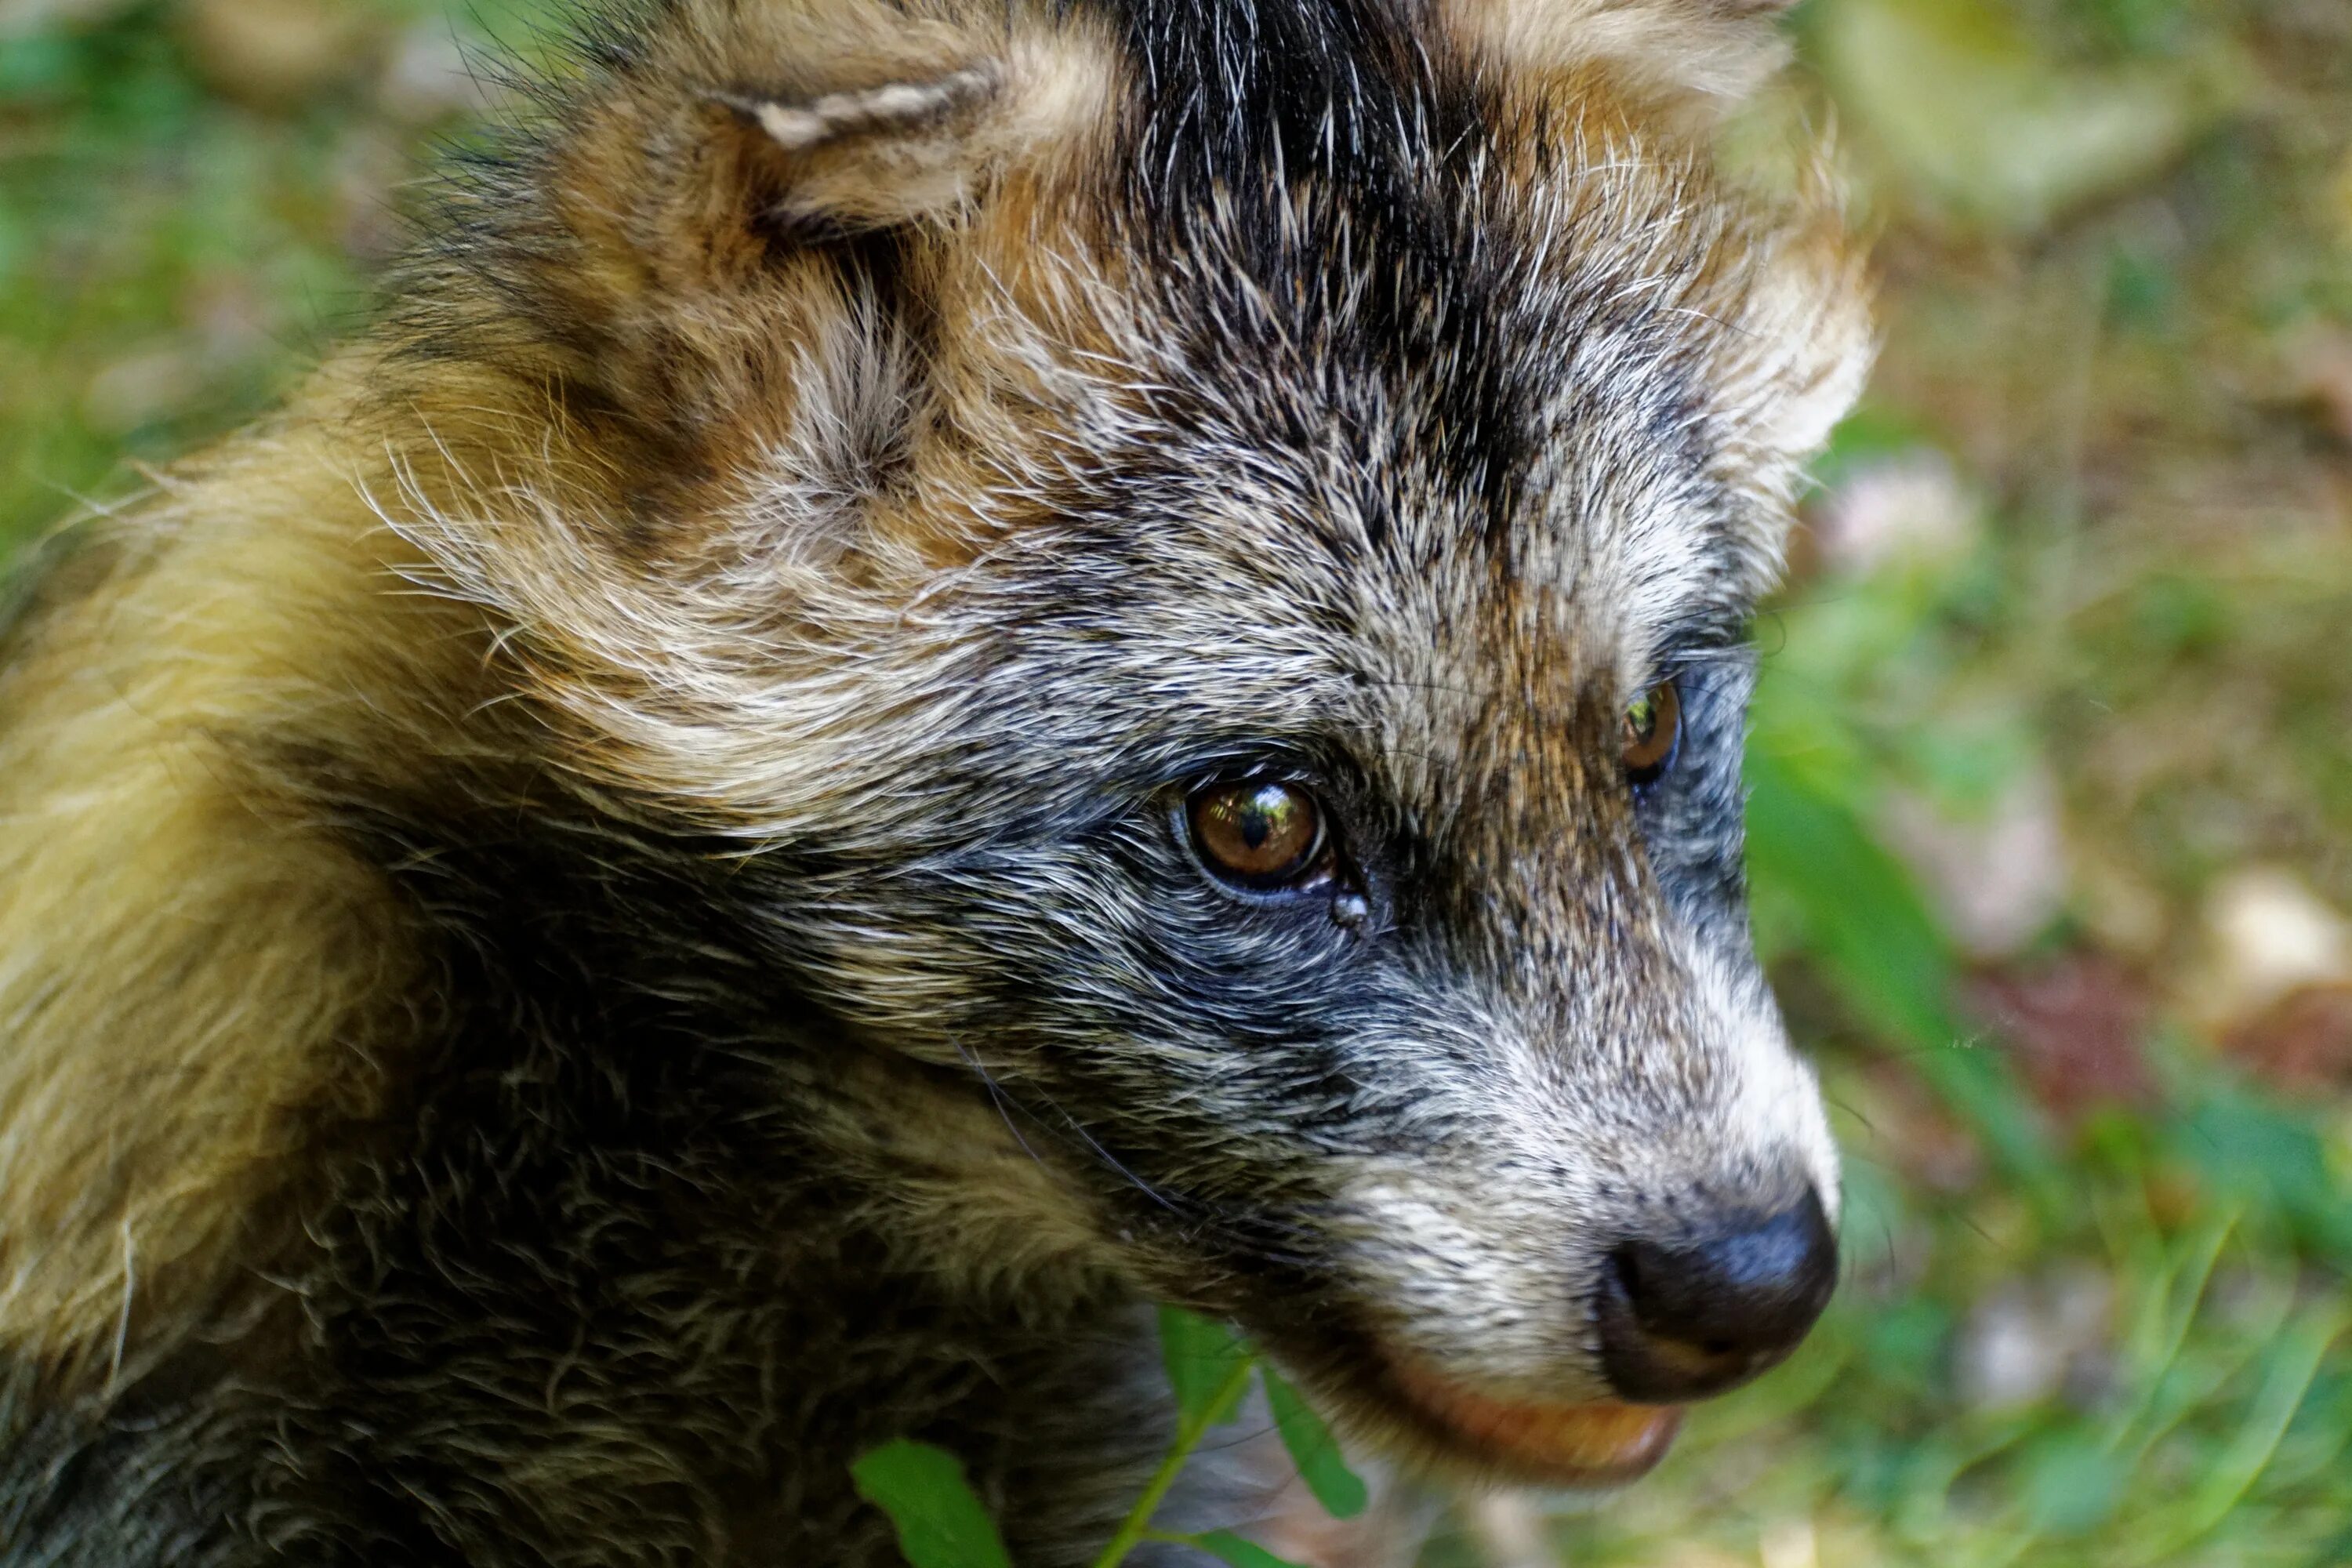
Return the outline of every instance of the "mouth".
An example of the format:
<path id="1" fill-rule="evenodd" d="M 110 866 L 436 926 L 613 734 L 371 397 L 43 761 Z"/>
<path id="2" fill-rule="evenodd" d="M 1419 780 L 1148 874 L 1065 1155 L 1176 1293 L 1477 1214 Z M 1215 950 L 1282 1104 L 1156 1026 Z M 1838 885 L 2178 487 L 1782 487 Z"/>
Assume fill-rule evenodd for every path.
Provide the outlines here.
<path id="1" fill-rule="evenodd" d="M 1424 1435 L 1445 1454 L 1525 1484 L 1582 1489 L 1605 1489 L 1631 1483 L 1654 1468 L 1671 1447 L 1683 1421 L 1680 1407 L 1633 1405 L 1608 1402 L 1561 1404 L 1505 1401 L 1480 1394 L 1414 1368 L 1398 1367 L 1391 1384 Z"/>

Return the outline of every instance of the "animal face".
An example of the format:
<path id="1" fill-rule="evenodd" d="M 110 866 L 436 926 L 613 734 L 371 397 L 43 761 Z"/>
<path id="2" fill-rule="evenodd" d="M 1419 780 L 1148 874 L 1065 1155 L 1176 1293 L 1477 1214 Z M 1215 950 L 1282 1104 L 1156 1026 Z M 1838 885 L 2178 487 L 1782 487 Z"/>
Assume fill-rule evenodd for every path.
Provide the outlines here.
<path id="1" fill-rule="evenodd" d="M 1391 1363 L 1522 1403 L 1612 1395 L 1594 1310 L 1626 1245 L 1680 1243 L 1726 1223 L 1835 1200 L 1835 1173 L 1810 1074 L 1791 1055 L 1747 945 L 1739 867 L 1739 748 L 1752 661 L 1736 637 L 1754 574 L 1734 506 L 1642 446 L 1551 490 L 1531 483 L 1500 501 L 1354 440 L 1361 426 L 1331 410 L 1290 450 L 1277 433 L 1170 427 L 1105 465 L 1102 496 L 1022 531 L 1019 548 L 940 588 L 931 612 L 958 629 L 957 713 L 903 739 L 897 777 L 909 802 L 952 805 L 845 882 L 812 927 L 840 931 L 811 966 L 837 984 L 835 1008 L 992 1076 L 1024 1134 L 1085 1173 L 1138 1267 L 1164 1291 L 1235 1310 L 1307 1363 L 1351 1381 L 1348 1362 Z M 1575 418 L 1530 363 L 1527 411 L 1540 426 Z"/>
<path id="2" fill-rule="evenodd" d="M 1748 945 L 1741 883 L 1739 749 L 1753 665 L 1742 627 L 1776 569 L 1792 472 L 1851 395 L 1864 352 L 1852 271 L 1821 219 L 1767 216 L 1717 183 L 1685 132 L 1695 92 L 1670 68 L 1680 26 L 1632 5 L 1556 37 L 1475 13 L 1141 5 L 1015 22 L 1012 37 L 923 37 L 914 60 L 850 61 L 865 88 L 766 98 L 763 26 L 680 9 L 705 46 L 630 66 L 544 168 L 525 225 L 571 226 L 582 261 L 539 309 L 603 324 L 571 374 L 618 407 L 662 405 L 666 488 L 543 475 L 531 529 L 488 529 L 421 505 L 405 521 L 454 589 L 493 605 L 583 767 L 678 819 L 753 846 L 740 894 L 788 987 L 866 1044 L 932 1065 L 1049 1171 L 1088 1247 L 1156 1292 L 1236 1317 L 1361 1427 L 1436 1457 L 1564 1480 L 1639 1470 L 1672 1432 L 1659 1408 L 1724 1387 L 1784 1354 L 1817 1313 L 1833 1272 L 1837 1173 L 1811 1072 L 1791 1052 Z M 616 300 L 598 246 L 639 247 L 660 243 Z M 694 148 L 691 162 L 607 168 L 609 146 Z M 617 238 L 565 214 L 620 212 Z M 709 82 L 716 39 L 739 67 Z"/>

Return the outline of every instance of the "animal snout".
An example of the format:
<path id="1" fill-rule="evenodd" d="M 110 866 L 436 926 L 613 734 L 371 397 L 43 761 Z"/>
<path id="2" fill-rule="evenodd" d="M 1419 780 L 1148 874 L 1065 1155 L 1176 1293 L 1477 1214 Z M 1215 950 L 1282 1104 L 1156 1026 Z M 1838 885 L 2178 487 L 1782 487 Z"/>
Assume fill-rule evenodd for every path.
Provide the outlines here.
<path id="1" fill-rule="evenodd" d="M 1629 1239 L 1611 1255 L 1601 1283 L 1598 1309 L 1603 1370 L 1619 1397 L 1636 1403 L 1676 1404 L 1724 1392 L 1783 1361 L 1811 1328 L 1833 1291 L 1837 1274 L 1837 1243 L 1817 1194 L 1808 1186 L 1801 1202 L 1774 1213 L 1740 1212 L 1720 1215 L 1669 1240 Z"/>

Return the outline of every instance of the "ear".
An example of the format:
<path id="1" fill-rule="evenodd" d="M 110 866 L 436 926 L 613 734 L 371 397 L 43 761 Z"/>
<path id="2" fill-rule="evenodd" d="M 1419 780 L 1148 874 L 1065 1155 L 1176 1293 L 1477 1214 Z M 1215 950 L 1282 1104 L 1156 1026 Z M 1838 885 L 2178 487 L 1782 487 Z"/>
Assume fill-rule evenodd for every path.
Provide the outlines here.
<path id="1" fill-rule="evenodd" d="M 1003 62 L 987 58 L 928 79 L 895 81 L 797 100 L 726 91 L 713 92 L 711 100 L 742 118 L 742 132 L 754 144 L 747 156 L 769 163 L 776 189 L 763 205 L 756 189 L 745 189 L 750 218 L 816 233 L 839 233 L 897 223 L 960 208 L 1009 149 L 1002 145 L 1002 115 L 990 116 L 1005 87 Z"/>
<path id="2" fill-rule="evenodd" d="M 1736 299 L 1721 302 L 1721 319 L 1735 329 L 1714 338 L 1704 381 L 1731 443 L 1735 484 L 1748 490 L 1769 513 L 1780 513 L 1798 490 L 1805 466 L 1819 453 L 1862 392 L 1876 351 L 1866 265 L 1825 200 L 1806 219 L 1751 239 L 1752 252 Z"/>
<path id="3" fill-rule="evenodd" d="M 803 221 L 823 228 L 848 229 L 951 213 L 1010 165 L 1085 129 L 1089 115 L 1099 119 L 1113 75 L 1107 42 L 1051 5 L 952 0 L 781 0 L 753 7 L 729 0 L 674 0 L 607 79 L 582 142 L 635 138 L 645 175 L 698 188 L 697 218 Z"/>
<path id="4" fill-rule="evenodd" d="M 483 359 L 484 336 L 520 318 L 525 339 L 507 359 L 514 371 L 585 391 L 632 423 L 704 424 L 758 398 L 789 398 L 794 356 L 828 358 L 827 342 L 893 289 L 891 248 L 870 238 L 951 229 L 1006 186 L 1071 166 L 1108 125 L 1118 69 L 1107 32 L 1040 0 L 667 0 L 636 33 L 596 42 L 581 79 L 556 92 L 541 130 L 460 198 L 446 254 L 462 277 L 408 289 L 446 313 L 417 323 L 427 333 L 462 334 L 455 352 Z"/>
<path id="5" fill-rule="evenodd" d="M 1605 71 L 1626 89 L 1644 96 L 1675 99 L 1717 115 L 1743 101 L 1786 60 L 1787 49 L 1773 24 L 1794 0 L 1443 0 L 1442 7 L 1458 43 L 1481 62 L 1501 69 L 1547 75 L 1593 68 Z"/>

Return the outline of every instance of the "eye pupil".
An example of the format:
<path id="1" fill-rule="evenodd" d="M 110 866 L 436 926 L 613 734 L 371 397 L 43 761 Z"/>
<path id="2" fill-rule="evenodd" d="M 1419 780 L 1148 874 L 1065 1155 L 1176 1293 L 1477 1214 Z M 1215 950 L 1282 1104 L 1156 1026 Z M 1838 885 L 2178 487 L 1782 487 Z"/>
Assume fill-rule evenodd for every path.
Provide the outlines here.
<path id="1" fill-rule="evenodd" d="M 1324 837 L 1321 815 L 1311 795 L 1293 785 L 1269 780 L 1210 786 L 1192 798 L 1188 815 L 1193 841 L 1203 860 L 1216 872 L 1248 888 L 1267 889 L 1296 881 L 1318 866 Z"/>
<path id="2" fill-rule="evenodd" d="M 1625 710 L 1622 760 L 1629 777 L 1637 786 L 1654 783 L 1670 769 L 1679 746 L 1679 695 L 1675 683 L 1670 680 L 1656 685 Z"/>

